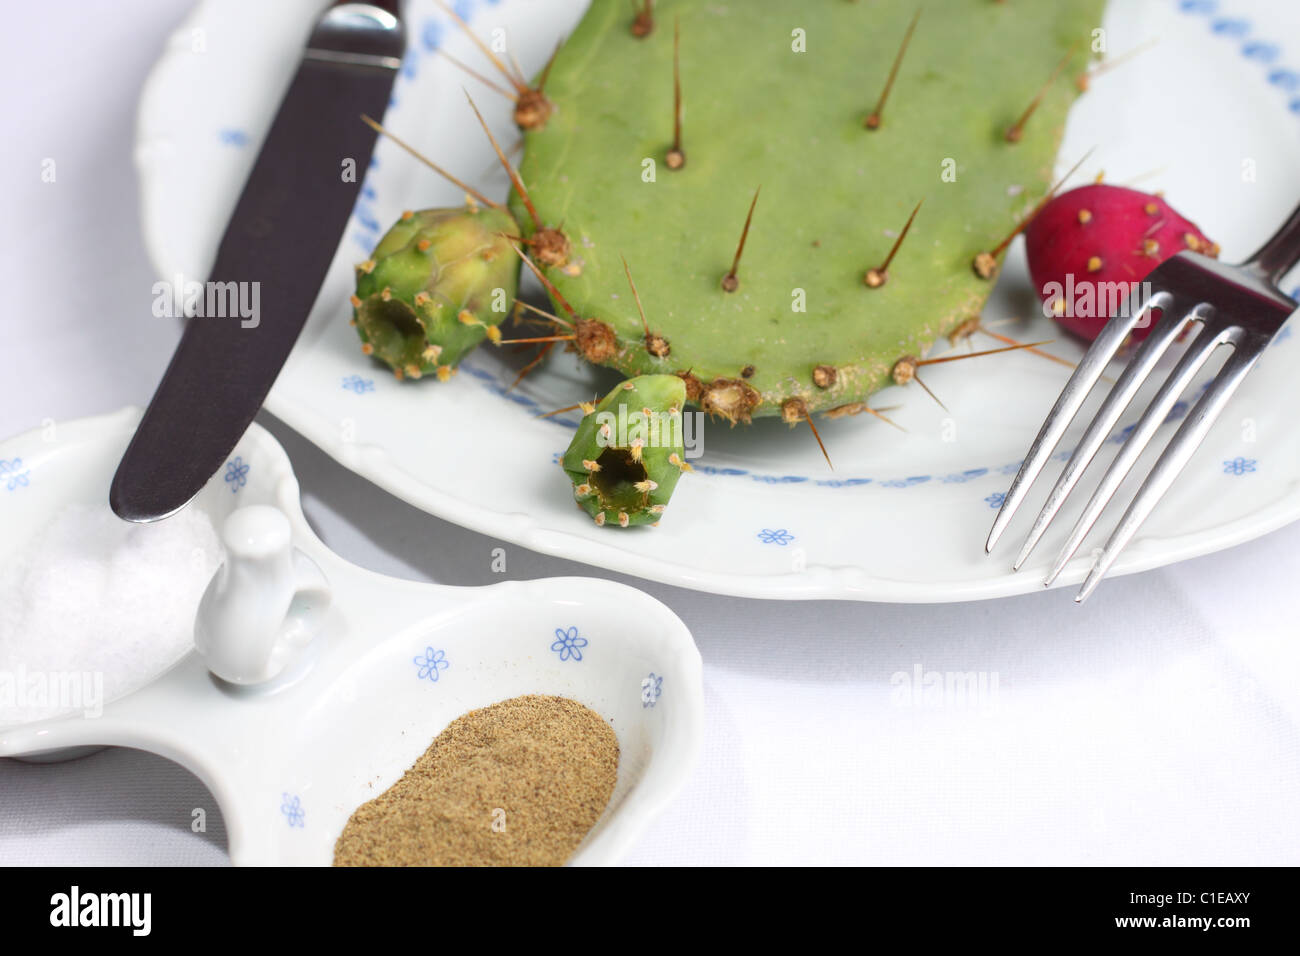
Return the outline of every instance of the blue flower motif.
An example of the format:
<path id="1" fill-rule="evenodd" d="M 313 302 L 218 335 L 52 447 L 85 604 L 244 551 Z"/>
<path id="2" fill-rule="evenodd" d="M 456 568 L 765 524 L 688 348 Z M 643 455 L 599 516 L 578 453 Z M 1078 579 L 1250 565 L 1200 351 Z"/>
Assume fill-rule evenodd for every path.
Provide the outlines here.
<path id="1" fill-rule="evenodd" d="M 950 474 L 939 479 L 945 484 L 958 483 L 964 483 L 975 478 L 981 477 L 988 473 L 988 468 L 976 468 L 957 473 Z"/>
<path id="2" fill-rule="evenodd" d="M 1257 459 L 1247 459 L 1240 456 L 1231 460 L 1225 460 L 1223 463 L 1223 473 L 1238 476 L 1248 473 L 1256 472 Z"/>
<path id="3" fill-rule="evenodd" d="M 995 509 L 1001 507 L 1006 497 L 1006 492 L 997 492 L 987 496 L 983 499 L 990 507 Z"/>
<path id="4" fill-rule="evenodd" d="M 247 484 L 247 477 L 250 471 L 250 465 L 243 462 L 242 456 L 238 456 L 227 463 L 227 469 L 223 480 L 231 486 L 231 492 L 235 493 Z"/>
<path id="5" fill-rule="evenodd" d="M 290 827 L 305 828 L 305 811 L 301 805 L 300 796 L 282 793 L 282 800 L 281 811 L 285 816 Z"/>
<path id="6" fill-rule="evenodd" d="M 1224 18 L 1211 23 L 1211 30 L 1218 34 L 1236 37 L 1243 37 L 1250 32 L 1251 28 L 1249 21 L 1241 19 Z"/>
<path id="7" fill-rule="evenodd" d="M 423 655 L 413 658 L 413 662 L 417 667 L 417 675 L 420 680 L 426 679 L 435 682 L 439 679 L 439 671 L 449 668 L 449 663 L 445 658 L 445 652 L 441 650 L 436 650 L 430 646 L 427 646 Z"/>
<path id="8" fill-rule="evenodd" d="M 651 708 L 655 706 L 662 692 L 663 677 L 651 672 L 641 683 L 641 698 L 644 708 Z"/>
<path id="9" fill-rule="evenodd" d="M 1283 69 L 1278 69 L 1270 72 L 1268 76 L 1268 82 L 1273 85 L 1287 91 L 1294 91 L 1300 88 L 1300 72 Z"/>
<path id="10" fill-rule="evenodd" d="M 246 146 L 250 141 L 247 133 L 243 130 L 232 128 L 218 130 L 218 138 L 222 144 L 239 148 Z"/>
<path id="11" fill-rule="evenodd" d="M 0 460 L 0 481 L 4 482 L 6 490 L 11 492 L 21 487 L 29 486 L 30 470 L 24 466 L 21 458 L 16 458 L 9 461 Z"/>
<path id="12" fill-rule="evenodd" d="M 576 626 L 572 626 L 567 629 L 559 628 L 555 630 L 556 639 L 551 645 L 550 649 L 558 654 L 561 661 L 572 659 L 578 661 L 582 660 L 581 648 L 589 645 L 587 639 L 580 637 Z"/>
<path id="13" fill-rule="evenodd" d="M 765 544 L 775 544 L 779 546 L 784 546 L 794 540 L 795 536 L 790 533 L 785 529 L 770 529 L 764 528 L 756 536 Z"/>
<path id="14" fill-rule="evenodd" d="M 375 387 L 372 379 L 365 379 L 355 374 L 344 377 L 342 380 L 342 387 L 343 389 L 352 391 L 359 395 L 368 392 L 373 392 Z"/>

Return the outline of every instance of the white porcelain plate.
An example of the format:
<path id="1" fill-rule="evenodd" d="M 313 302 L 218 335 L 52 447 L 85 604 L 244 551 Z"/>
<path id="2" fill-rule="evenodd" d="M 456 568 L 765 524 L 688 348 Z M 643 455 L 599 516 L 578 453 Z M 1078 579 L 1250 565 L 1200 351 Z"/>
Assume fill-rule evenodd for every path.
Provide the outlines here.
<path id="1" fill-rule="evenodd" d="M 829 471 L 808 432 L 768 421 L 746 428 L 707 427 L 697 473 L 682 482 L 660 527 L 631 531 L 595 527 L 576 507 L 556 458 L 570 440 L 573 416 L 537 417 L 609 388 L 610 376 L 559 356 L 510 393 L 505 390 L 528 355 L 482 347 L 452 383 L 400 383 L 361 356 L 349 318 L 350 271 L 403 209 L 459 203 L 459 193 L 388 142 L 382 142 L 316 308 L 269 401 L 270 410 L 350 468 L 419 508 L 535 550 L 682 586 L 749 597 L 940 601 L 1002 596 L 1036 589 L 1062 527 L 1019 575 L 1010 572 L 1007 552 L 985 557 L 982 546 L 1001 494 L 1068 373 L 1064 367 L 1024 352 L 932 367 L 925 376 L 951 414 L 914 387 L 877 396 L 906 433 L 862 416 L 820 426 L 836 468 Z M 1110 56 L 1155 44 L 1096 79 L 1072 111 L 1058 165 L 1063 170 L 1094 148 L 1075 185 L 1104 171 L 1108 181 L 1157 189 L 1222 245 L 1225 260 L 1242 260 L 1283 220 L 1300 194 L 1300 8 L 1264 0 L 1112 0 L 1103 24 Z M 142 100 L 138 149 L 147 243 L 162 277 L 203 277 L 246 173 L 319 0 L 201 2 L 155 69 Z M 1300 392 L 1296 348 L 1284 332 L 1166 499 L 1116 566 L 1117 574 L 1143 570 L 1230 546 L 1276 528 L 1300 515 L 1300 431 L 1290 426 Z M 385 123 L 448 168 L 500 196 L 507 186 L 463 99 L 463 85 L 476 93 L 499 137 L 514 141 L 508 104 L 434 53 L 439 47 L 476 66 L 483 59 L 431 0 L 408 3 L 409 55 Z M 582 14 L 584 0 L 460 0 L 458 7 L 482 37 L 504 37 L 527 71 L 536 70 Z M 983 321 L 1021 340 L 1057 339 L 1049 349 L 1073 361 L 1083 350 L 1039 316 L 1018 248 L 1014 248 Z M 1060 577 L 1061 584 L 1079 582 L 1090 559 L 1085 553 Z"/>

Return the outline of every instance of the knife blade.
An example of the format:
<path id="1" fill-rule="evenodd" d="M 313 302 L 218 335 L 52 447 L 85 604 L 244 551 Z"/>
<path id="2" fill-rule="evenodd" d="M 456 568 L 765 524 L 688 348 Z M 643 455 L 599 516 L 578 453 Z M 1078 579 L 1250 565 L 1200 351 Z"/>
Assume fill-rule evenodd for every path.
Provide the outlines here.
<path id="1" fill-rule="evenodd" d="M 314 26 L 295 75 L 284 96 L 222 238 L 204 293 L 222 311 L 236 300 L 243 306 L 233 316 L 191 316 L 169 365 L 117 469 L 110 490 L 110 507 L 122 518 L 136 522 L 162 519 L 181 509 L 221 467 L 261 407 L 309 315 L 350 216 L 374 148 L 376 133 L 360 120 L 361 114 L 383 115 L 406 43 L 396 0 L 334 3 Z"/>

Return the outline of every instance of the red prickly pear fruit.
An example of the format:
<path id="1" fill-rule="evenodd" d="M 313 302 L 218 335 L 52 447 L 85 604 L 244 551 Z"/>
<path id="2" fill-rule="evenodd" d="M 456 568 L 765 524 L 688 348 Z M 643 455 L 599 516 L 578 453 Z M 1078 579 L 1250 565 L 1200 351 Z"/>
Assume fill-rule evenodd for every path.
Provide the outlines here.
<path id="1" fill-rule="evenodd" d="M 1142 281 L 1158 264 L 1185 249 L 1216 257 L 1220 249 L 1193 223 L 1178 213 L 1162 197 L 1119 186 L 1096 184 L 1070 190 L 1054 198 L 1033 218 L 1025 233 L 1030 276 L 1044 302 L 1044 313 L 1068 330 L 1088 340 L 1093 340 L 1113 314 L 1125 308 L 1134 285 Z M 1134 340 L 1144 338 L 1155 324 L 1154 320 L 1132 330 Z"/>

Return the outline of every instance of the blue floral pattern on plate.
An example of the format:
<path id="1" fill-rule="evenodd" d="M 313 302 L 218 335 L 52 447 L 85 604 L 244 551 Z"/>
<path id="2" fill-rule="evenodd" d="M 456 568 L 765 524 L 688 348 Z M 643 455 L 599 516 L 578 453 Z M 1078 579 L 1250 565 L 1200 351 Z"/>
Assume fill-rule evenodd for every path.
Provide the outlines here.
<path id="1" fill-rule="evenodd" d="M 427 679 L 433 682 L 438 682 L 440 671 L 447 669 L 450 665 L 443 650 L 437 650 L 427 645 L 423 654 L 412 659 L 417 668 L 417 677 L 421 680 Z"/>
<path id="2" fill-rule="evenodd" d="M 228 462 L 224 478 L 225 482 L 230 485 L 232 493 L 236 493 L 247 484 L 247 477 L 252 467 L 243 461 L 242 456 L 237 456 Z"/>
<path id="3" fill-rule="evenodd" d="M 643 708 L 653 708 L 657 703 L 662 693 L 663 677 L 651 672 L 641 683 L 641 697 Z"/>
<path id="4" fill-rule="evenodd" d="M 1230 460 L 1223 461 L 1223 470 L 1224 474 L 1239 476 L 1249 473 L 1257 472 L 1257 460 L 1253 459 L 1248 459 L 1240 456 Z"/>
<path id="5" fill-rule="evenodd" d="M 765 544 L 774 544 L 780 546 L 784 546 L 794 540 L 795 536 L 783 528 L 779 529 L 772 529 L 764 528 L 757 535 L 761 542 Z"/>
<path id="6" fill-rule="evenodd" d="M 353 374 L 342 378 L 342 388 L 353 392 L 359 395 L 375 391 L 374 380 L 363 378 L 357 374 Z"/>
<path id="7" fill-rule="evenodd" d="M 12 492 L 20 488 L 29 486 L 30 470 L 24 466 L 22 458 L 15 458 L 8 461 L 0 460 L 0 479 L 4 484 L 6 491 Z"/>
<path id="8" fill-rule="evenodd" d="M 300 797 L 284 792 L 282 798 L 281 811 L 291 828 L 305 828 L 305 811 L 301 804 Z"/>
<path id="9" fill-rule="evenodd" d="M 587 639 L 580 636 L 576 625 L 568 628 L 555 628 L 555 634 L 556 640 L 551 644 L 550 649 L 558 654 L 561 661 L 570 660 L 582 661 L 582 648 L 589 644 Z"/>

